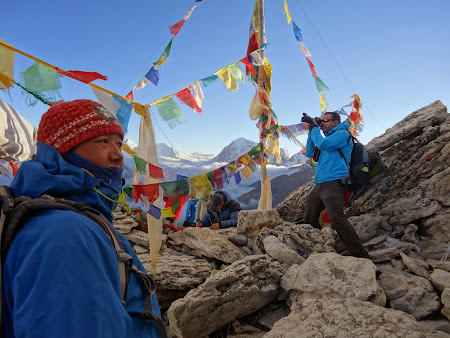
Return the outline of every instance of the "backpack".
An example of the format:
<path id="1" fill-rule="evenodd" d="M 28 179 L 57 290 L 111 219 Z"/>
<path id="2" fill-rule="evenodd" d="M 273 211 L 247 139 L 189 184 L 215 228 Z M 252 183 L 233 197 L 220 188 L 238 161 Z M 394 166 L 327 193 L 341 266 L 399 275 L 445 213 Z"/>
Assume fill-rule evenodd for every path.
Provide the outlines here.
<path id="1" fill-rule="evenodd" d="M 349 133 L 348 144 L 352 139 L 353 143 L 353 149 L 351 155 L 351 161 L 348 163 L 340 148 L 338 150 L 339 154 L 344 160 L 349 170 L 349 177 L 345 178 L 346 189 L 352 192 L 352 195 L 350 201 L 362 195 L 365 191 L 371 178 L 381 173 L 386 167 L 382 162 L 380 156 L 377 152 L 373 153 L 369 153 L 364 145 Z"/>
<path id="2" fill-rule="evenodd" d="M 70 210 L 84 215 L 94 221 L 104 230 L 110 241 L 116 253 L 118 261 L 123 306 L 125 307 L 125 302 L 128 286 L 128 274 L 131 269 L 136 274 L 146 292 L 144 313 L 139 313 L 129 312 L 129 315 L 139 317 L 146 322 L 154 322 L 158 330 L 160 337 L 167 337 L 167 335 L 163 321 L 158 317 L 153 314 L 151 300 L 151 296 L 156 292 L 156 284 L 153 278 L 147 274 L 137 269 L 133 262 L 133 257 L 124 251 L 123 245 L 117 232 L 110 222 L 99 211 L 84 203 L 61 199 L 46 195 L 34 199 L 24 196 L 14 198 L 13 192 L 11 188 L 4 185 L 0 185 L 0 258 L 1 262 L 0 273 L 0 329 L 1 337 L 4 336 L 2 321 L 2 312 L 4 304 L 3 293 L 3 268 L 9 248 L 14 237 L 17 233 L 30 217 L 32 217 L 34 212 L 46 209 Z"/>

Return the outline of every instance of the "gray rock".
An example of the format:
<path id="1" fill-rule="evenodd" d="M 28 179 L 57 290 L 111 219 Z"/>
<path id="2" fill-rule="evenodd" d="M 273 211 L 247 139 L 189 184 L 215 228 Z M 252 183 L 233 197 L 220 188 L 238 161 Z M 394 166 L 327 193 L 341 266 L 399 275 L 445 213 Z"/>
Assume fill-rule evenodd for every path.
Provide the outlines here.
<path id="1" fill-rule="evenodd" d="M 282 279 L 281 285 L 289 294 L 290 303 L 288 303 L 292 311 L 297 309 L 302 300 L 314 298 L 354 298 L 372 302 L 378 305 L 384 306 L 386 301 L 386 297 L 383 291 L 378 284 L 376 278 L 376 267 L 370 260 L 357 258 L 349 256 L 342 256 L 335 253 L 323 253 L 321 254 L 313 254 L 301 265 L 294 265 L 290 267 Z"/>
<path id="2" fill-rule="evenodd" d="M 430 276 L 433 283 L 438 289 L 439 291 L 443 291 L 445 287 L 450 289 L 450 272 L 444 270 L 436 269 L 432 272 Z"/>
<path id="3" fill-rule="evenodd" d="M 432 330 L 445 332 L 446 333 L 450 335 L 450 321 L 446 319 L 442 318 L 440 319 L 427 319 L 419 321 L 419 323 L 423 325 Z"/>
<path id="4" fill-rule="evenodd" d="M 182 231 L 169 234 L 169 238 L 173 241 L 175 245 L 186 245 L 192 249 L 197 251 L 197 255 L 202 255 L 205 257 L 214 258 L 226 263 L 231 263 L 243 258 L 247 255 L 224 236 L 213 230 L 205 228 L 187 228 Z"/>
<path id="5" fill-rule="evenodd" d="M 372 260 L 372 261 L 377 262 L 389 261 L 396 258 L 400 257 L 400 253 L 403 252 L 409 252 L 413 250 L 417 250 L 417 246 L 411 243 L 401 242 L 399 242 L 399 243 L 387 248 L 375 250 L 370 251 L 369 253 Z"/>
<path id="6" fill-rule="evenodd" d="M 298 264 L 302 264 L 306 259 L 298 254 L 289 246 L 280 241 L 277 237 L 272 235 L 264 238 L 263 241 L 264 248 L 268 255 L 288 265 Z"/>
<path id="7" fill-rule="evenodd" d="M 273 325 L 279 320 L 289 315 L 291 311 L 290 311 L 289 307 L 285 304 L 270 304 L 266 307 L 258 312 L 259 320 L 259 324 L 260 324 L 272 330 Z"/>
<path id="8" fill-rule="evenodd" d="M 387 222 L 380 215 L 372 214 L 364 214 L 364 215 L 349 217 L 348 219 L 354 228 L 360 238 L 362 242 L 366 242 L 378 236 L 386 235 L 390 235 L 392 231 L 392 226 Z"/>
<path id="9" fill-rule="evenodd" d="M 238 217 L 237 232 L 240 234 L 244 234 L 248 237 L 256 237 L 263 228 L 267 228 L 271 229 L 282 223 L 283 221 L 275 209 L 271 209 L 269 210 L 244 210 L 240 211 Z"/>
<path id="10" fill-rule="evenodd" d="M 403 311 L 414 316 L 418 320 L 426 317 L 427 316 L 440 309 L 441 305 L 439 298 L 434 289 L 430 281 L 424 278 L 401 271 L 393 271 L 389 272 L 383 272 L 380 276 L 380 283 L 388 299 L 392 308 Z"/>
<path id="11" fill-rule="evenodd" d="M 445 315 L 450 321 L 450 288 L 446 287 L 442 293 L 441 296 L 441 302 L 442 302 L 444 306 L 442 310 L 441 311 L 443 315 Z"/>
<path id="12" fill-rule="evenodd" d="M 149 246 L 149 240 L 148 235 L 147 233 L 140 230 L 133 230 L 127 234 L 123 235 L 131 242 L 147 248 L 148 250 Z"/>
<path id="13" fill-rule="evenodd" d="M 429 270 L 430 268 L 429 264 L 425 261 L 412 258 L 401 252 L 400 254 L 404 263 L 412 272 L 418 276 L 423 277 L 429 280 L 431 280 L 431 274 Z"/>
<path id="14" fill-rule="evenodd" d="M 402 241 L 405 242 L 417 243 L 416 233 L 418 229 L 417 225 L 413 224 L 409 224 L 406 229 L 405 232 L 405 233 L 402 238 Z"/>
<path id="15" fill-rule="evenodd" d="M 333 299 L 326 299 L 304 300 L 299 306 L 299 310 L 293 312 L 288 316 L 276 322 L 272 330 L 263 337 L 268 338 L 276 338 L 285 337 L 294 338 L 337 337 L 342 338 L 365 337 L 390 338 L 394 337 L 425 338 L 449 337 L 444 333 L 431 330 L 420 324 L 410 316 L 403 312 L 392 309 L 388 309 L 366 302 L 351 298 L 342 299 L 338 302 Z"/>
<path id="16" fill-rule="evenodd" d="M 275 300 L 279 293 L 279 282 L 286 268 L 279 262 L 266 255 L 245 257 L 222 270 L 210 276 L 205 282 L 195 289 L 190 291 L 186 296 L 173 302 L 168 311 L 168 316 L 171 328 L 176 336 L 185 338 L 194 337 L 204 337 L 240 317 L 246 316 L 263 308 Z"/>
<path id="17" fill-rule="evenodd" d="M 246 236 L 241 234 L 232 234 L 227 237 L 229 241 L 238 246 L 243 246 L 247 245 L 248 240 Z"/>

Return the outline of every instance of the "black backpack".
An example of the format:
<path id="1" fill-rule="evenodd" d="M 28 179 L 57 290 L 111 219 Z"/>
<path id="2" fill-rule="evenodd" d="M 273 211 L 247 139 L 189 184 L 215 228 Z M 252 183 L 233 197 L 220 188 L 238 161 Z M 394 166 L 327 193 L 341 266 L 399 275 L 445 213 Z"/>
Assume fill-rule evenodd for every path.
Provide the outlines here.
<path id="1" fill-rule="evenodd" d="M 21 228 L 34 213 L 41 210 L 49 209 L 70 210 L 84 215 L 94 221 L 104 230 L 115 250 L 118 259 L 122 298 L 122 303 L 125 307 L 125 301 L 128 285 L 128 274 L 130 270 L 134 271 L 140 280 L 144 290 L 146 291 L 145 308 L 143 313 L 128 313 L 132 316 L 137 316 L 147 322 L 153 322 L 156 324 L 160 337 L 167 337 L 167 335 L 163 321 L 158 317 L 153 314 L 151 299 L 156 290 L 156 283 L 152 277 L 137 269 L 133 262 L 133 257 L 124 251 L 123 245 L 117 232 L 111 223 L 97 210 L 86 204 L 63 199 L 55 198 L 48 195 L 44 195 L 39 198 L 33 199 L 29 197 L 23 196 L 15 198 L 11 188 L 4 185 L 0 185 L 0 258 L 1 262 L 0 275 L 0 336 L 4 336 L 2 321 L 2 315 L 4 303 L 3 290 L 3 268 L 7 253 L 14 237 Z"/>
<path id="2" fill-rule="evenodd" d="M 346 179 L 345 184 L 347 185 L 347 189 L 353 192 L 353 199 L 360 196 L 365 190 L 371 178 L 381 173 L 386 167 L 382 162 L 379 153 L 369 153 L 364 145 L 349 133 L 348 144 L 352 139 L 353 145 L 353 149 L 351 155 L 351 160 L 349 164 L 340 149 L 338 149 L 339 154 L 344 160 L 349 170 L 349 178 Z"/>

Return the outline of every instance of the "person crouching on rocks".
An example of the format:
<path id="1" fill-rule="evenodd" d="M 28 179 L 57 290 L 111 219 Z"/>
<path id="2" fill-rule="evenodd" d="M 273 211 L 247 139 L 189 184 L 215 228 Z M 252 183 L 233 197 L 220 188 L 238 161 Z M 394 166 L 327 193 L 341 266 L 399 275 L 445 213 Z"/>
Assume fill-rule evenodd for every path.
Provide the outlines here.
<path id="1" fill-rule="evenodd" d="M 207 211 L 203 216 L 201 220 L 196 222 L 196 227 L 209 227 L 213 230 L 235 226 L 237 225 L 239 211 L 242 210 L 240 204 L 236 201 L 231 199 L 231 196 L 227 192 L 223 191 L 217 191 L 212 195 Z"/>

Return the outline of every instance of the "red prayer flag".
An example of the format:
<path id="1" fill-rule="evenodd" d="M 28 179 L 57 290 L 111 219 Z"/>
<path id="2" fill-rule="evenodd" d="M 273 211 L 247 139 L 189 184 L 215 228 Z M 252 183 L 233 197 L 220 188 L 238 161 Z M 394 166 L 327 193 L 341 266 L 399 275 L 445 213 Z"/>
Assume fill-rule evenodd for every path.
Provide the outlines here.
<path id="1" fill-rule="evenodd" d="M 176 93 L 176 95 L 180 101 L 196 111 L 197 112 L 201 113 L 202 111 L 200 107 L 198 105 L 195 99 L 190 90 L 190 88 L 186 88 Z"/>
<path id="2" fill-rule="evenodd" d="M 133 194 L 136 204 L 141 196 L 139 195 L 143 195 L 148 198 L 147 199 L 149 203 L 152 203 L 159 198 L 159 184 L 149 184 L 147 185 L 134 185 Z"/>
<path id="3" fill-rule="evenodd" d="M 306 58 L 312 72 L 313 77 L 314 76 L 317 76 L 317 74 L 315 70 L 315 66 L 312 63 L 308 57 Z"/>
<path id="4" fill-rule="evenodd" d="M 14 163 L 13 162 L 9 162 L 10 165 L 12 169 L 12 173 L 14 177 L 15 177 L 19 169 L 19 167 Z"/>
<path id="5" fill-rule="evenodd" d="M 90 72 L 80 71 L 74 70 L 64 71 L 56 67 L 55 68 L 55 69 L 59 74 L 67 76 L 75 79 L 87 84 L 93 81 L 98 79 L 107 80 L 107 77 L 103 75 L 96 72 Z"/>
<path id="6" fill-rule="evenodd" d="M 240 60 L 245 66 L 246 70 L 246 73 L 248 76 L 249 72 L 250 72 L 252 76 L 256 76 L 257 74 L 256 70 L 255 69 L 249 59 L 248 56 L 247 56 Z"/>
<path id="7" fill-rule="evenodd" d="M 186 21 L 186 20 L 182 19 L 184 20 L 182 20 L 171 26 L 169 26 L 170 32 L 170 33 L 174 35 L 174 36 L 178 34 L 179 31 L 183 25 Z"/>
<path id="8" fill-rule="evenodd" d="M 162 168 L 155 166 L 150 163 L 148 163 L 149 169 L 149 176 L 156 179 L 164 179 L 164 172 Z"/>

